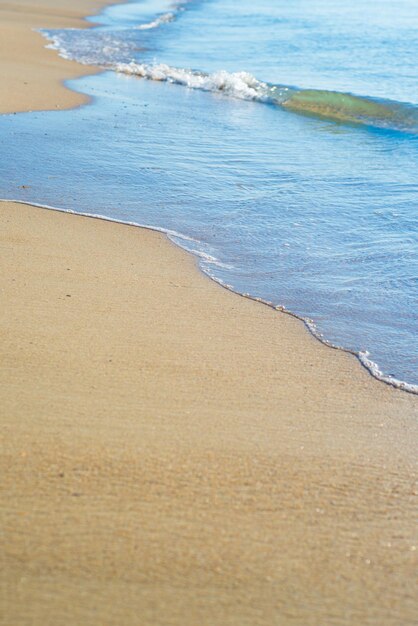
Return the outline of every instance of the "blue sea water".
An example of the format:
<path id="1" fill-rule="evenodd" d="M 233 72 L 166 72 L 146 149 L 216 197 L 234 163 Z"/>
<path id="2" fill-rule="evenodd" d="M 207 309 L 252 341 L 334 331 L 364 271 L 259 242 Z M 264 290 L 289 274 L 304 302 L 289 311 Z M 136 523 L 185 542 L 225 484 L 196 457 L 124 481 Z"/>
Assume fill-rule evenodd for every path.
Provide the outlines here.
<path id="1" fill-rule="evenodd" d="M 201 269 L 239 292 L 252 294 L 314 321 L 313 330 L 332 343 L 360 353 L 363 362 L 382 376 L 408 382 L 410 390 L 418 390 L 418 65 L 418 8 L 415 1 L 311 0 L 192 0 L 175 4 L 160 0 L 144 0 L 109 7 L 94 19 L 94 29 L 49 31 L 45 34 L 60 53 L 83 62 L 102 65 L 104 73 L 69 82 L 71 88 L 92 96 L 91 104 L 72 111 L 33 113 L 0 117 L 0 196 L 152 226 L 169 232 L 171 239 L 200 256 Z"/>

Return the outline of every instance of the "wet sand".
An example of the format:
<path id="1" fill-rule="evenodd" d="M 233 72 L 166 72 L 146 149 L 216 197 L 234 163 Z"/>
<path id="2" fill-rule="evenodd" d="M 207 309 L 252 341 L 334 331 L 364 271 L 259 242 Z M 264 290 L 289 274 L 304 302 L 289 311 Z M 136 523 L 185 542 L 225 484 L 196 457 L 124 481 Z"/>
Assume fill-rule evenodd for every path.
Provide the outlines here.
<path id="1" fill-rule="evenodd" d="M 296 320 L 224 290 L 197 271 L 194 259 L 152 231 L 10 203 L 0 203 L 1 289 L 0 329 L 2 342 L 0 365 L 1 474 L 0 517 L 3 547 L 0 553 L 0 623 L 6 625 L 201 625 L 342 624 L 411 625 L 417 623 L 417 504 L 418 398 L 375 381 L 352 356 L 321 346 Z M 44 51 L 40 39 L 25 51 L 26 40 L 34 37 L 18 20 L 14 39 L 23 63 L 28 52 L 36 81 L 25 91 L 17 92 L 14 81 L 0 103 L 4 110 L 41 108 L 48 95 L 39 85 L 49 84 L 51 108 L 79 103 L 79 97 L 59 86 L 58 79 L 77 74 L 77 66 Z M 64 3 L 26 1 L 25 20 L 36 14 L 36 25 L 74 23 Z M 62 13 L 49 18 L 49 5 Z"/>

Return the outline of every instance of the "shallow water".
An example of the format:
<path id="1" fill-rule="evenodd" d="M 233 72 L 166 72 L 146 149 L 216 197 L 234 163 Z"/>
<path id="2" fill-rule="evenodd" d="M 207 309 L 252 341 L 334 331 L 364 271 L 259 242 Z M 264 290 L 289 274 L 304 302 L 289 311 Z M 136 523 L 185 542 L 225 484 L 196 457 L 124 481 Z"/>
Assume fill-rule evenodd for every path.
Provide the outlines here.
<path id="1" fill-rule="evenodd" d="M 94 96 L 92 104 L 75 111 L 26 114 L 0 117 L 0 195 L 155 226 L 185 235 L 174 240 L 201 255 L 202 269 L 236 289 L 271 301 L 314 320 L 319 331 L 332 342 L 357 351 L 366 349 L 385 374 L 418 384 L 417 296 L 418 288 L 418 137 L 415 133 L 417 69 L 412 51 L 418 51 L 417 18 L 412 2 L 380 2 L 365 8 L 362 2 L 302 1 L 296 3 L 268 0 L 259 3 L 210 0 L 171 6 L 161 1 L 110 7 L 100 17 L 100 28 L 49 33 L 65 54 L 89 62 L 100 62 L 110 70 L 102 74 L 70 82 L 72 88 Z M 132 67 L 134 73 L 168 81 L 145 81 L 125 74 Z"/>

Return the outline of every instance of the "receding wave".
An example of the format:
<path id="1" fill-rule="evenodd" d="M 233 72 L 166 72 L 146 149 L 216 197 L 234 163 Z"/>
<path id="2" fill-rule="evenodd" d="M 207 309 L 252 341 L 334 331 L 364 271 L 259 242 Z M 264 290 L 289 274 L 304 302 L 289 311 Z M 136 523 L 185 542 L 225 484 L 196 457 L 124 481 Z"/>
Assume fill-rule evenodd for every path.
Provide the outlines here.
<path id="1" fill-rule="evenodd" d="M 199 71 L 172 67 L 165 64 L 142 64 L 133 62 L 127 63 L 118 63 L 110 64 L 110 68 L 118 72 L 157 81 L 164 81 L 182 85 L 188 88 L 221 93 L 232 97 L 263 102 L 279 106 L 294 112 L 337 122 L 357 124 L 406 132 L 418 134 L 418 107 L 411 105 L 388 100 L 381 100 L 326 90 L 302 89 L 280 85 L 273 85 L 259 80 L 247 72 L 232 73 L 222 70 L 211 74 Z"/>

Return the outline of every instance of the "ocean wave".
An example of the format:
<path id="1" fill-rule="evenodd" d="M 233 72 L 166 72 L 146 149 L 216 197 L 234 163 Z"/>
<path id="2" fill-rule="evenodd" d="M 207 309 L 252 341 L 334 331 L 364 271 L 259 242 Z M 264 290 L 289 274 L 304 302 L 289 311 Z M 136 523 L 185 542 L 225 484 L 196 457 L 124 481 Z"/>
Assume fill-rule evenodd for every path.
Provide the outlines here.
<path id="1" fill-rule="evenodd" d="M 148 23 L 140 24 L 133 30 L 124 31 L 123 38 L 108 30 L 93 29 L 89 30 L 69 29 L 58 31 L 40 31 L 50 42 L 48 47 L 57 50 L 62 57 L 88 65 L 97 65 L 109 70 L 154 81 L 164 81 L 184 86 L 188 88 L 216 93 L 239 99 L 255 101 L 277 106 L 296 113 L 338 123 L 360 125 L 409 133 L 418 135 L 418 107 L 411 104 L 328 90 L 306 89 L 283 85 L 271 84 L 258 79 L 247 71 L 229 72 L 223 69 L 210 73 L 193 69 L 173 67 L 164 63 L 142 63 L 131 59 L 138 49 L 138 43 L 132 33 L 139 30 L 145 31 L 157 28 L 174 20 L 186 3 L 182 2 L 173 6 L 171 12 L 164 13 Z"/>
<path id="2" fill-rule="evenodd" d="M 410 104 L 353 95 L 348 93 L 323 90 L 310 90 L 302 89 L 294 91 L 281 105 L 294 112 L 311 115 L 344 123 L 350 123 L 367 125 L 379 128 L 396 130 L 418 134 L 418 108 Z"/>
<path id="3" fill-rule="evenodd" d="M 258 80 L 247 72 L 230 73 L 223 70 L 210 74 L 203 72 L 171 67 L 165 64 L 150 65 L 137 63 L 133 61 L 129 63 L 120 63 L 112 64 L 109 68 L 118 72 L 151 80 L 175 83 L 193 89 L 215 92 L 220 92 L 240 99 L 266 101 L 268 100 L 268 85 Z"/>
<path id="4" fill-rule="evenodd" d="M 412 105 L 386 100 L 381 100 L 332 91 L 299 89 L 281 85 L 273 85 L 259 80 L 248 72 L 237 72 L 233 73 L 222 70 L 212 73 L 207 73 L 195 70 L 172 67 L 166 64 L 149 64 L 132 61 L 128 63 L 112 63 L 107 67 L 117 72 L 156 81 L 163 81 L 181 85 L 187 88 L 220 93 L 239 99 L 250 100 L 276 105 L 300 114 L 309 115 L 336 122 L 358 124 L 379 128 L 389 129 L 418 134 L 418 108 Z"/>

